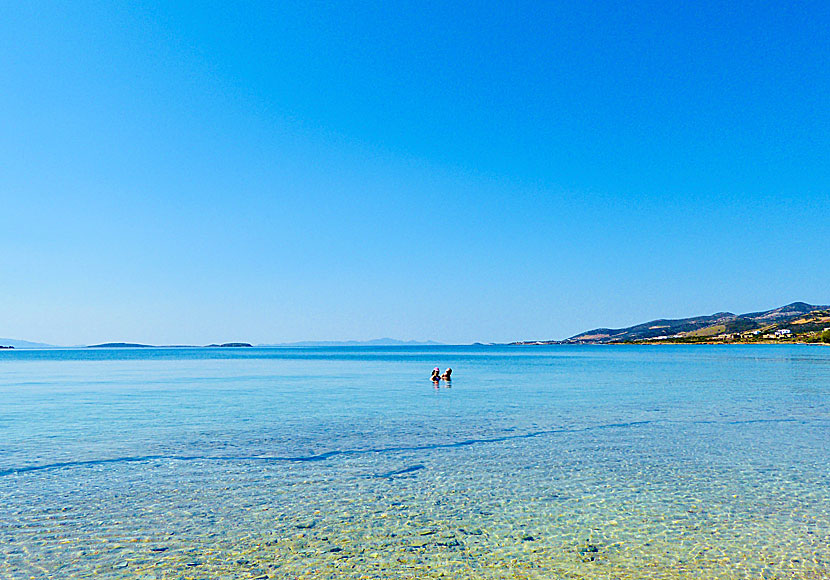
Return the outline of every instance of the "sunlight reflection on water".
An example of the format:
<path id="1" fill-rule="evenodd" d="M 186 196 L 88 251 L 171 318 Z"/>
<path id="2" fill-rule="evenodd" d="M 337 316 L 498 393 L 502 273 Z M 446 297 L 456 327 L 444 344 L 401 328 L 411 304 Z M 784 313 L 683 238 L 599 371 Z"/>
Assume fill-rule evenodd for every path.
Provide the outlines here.
<path id="1" fill-rule="evenodd" d="M 532 349 L 453 347 L 381 349 L 254 349 L 242 351 L 48 351 L 2 354 L 0 390 L 0 577 L 271 578 L 678 578 L 830 578 L 830 476 L 825 449 L 830 433 L 830 349 L 783 347 L 555 347 Z M 426 378 L 434 365 L 455 368 L 453 386 L 435 389 Z"/>

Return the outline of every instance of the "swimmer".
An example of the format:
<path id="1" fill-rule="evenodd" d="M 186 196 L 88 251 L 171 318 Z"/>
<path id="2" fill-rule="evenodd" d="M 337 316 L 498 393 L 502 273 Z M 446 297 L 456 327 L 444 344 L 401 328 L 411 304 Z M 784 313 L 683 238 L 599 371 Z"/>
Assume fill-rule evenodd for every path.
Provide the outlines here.
<path id="1" fill-rule="evenodd" d="M 451 380 L 452 369 L 451 368 L 447 368 L 445 372 L 445 373 L 440 377 L 447 382 L 450 382 Z"/>
<path id="2" fill-rule="evenodd" d="M 435 367 L 430 378 L 430 380 L 437 383 L 441 377 L 440 375 L 440 371 L 439 367 Z"/>

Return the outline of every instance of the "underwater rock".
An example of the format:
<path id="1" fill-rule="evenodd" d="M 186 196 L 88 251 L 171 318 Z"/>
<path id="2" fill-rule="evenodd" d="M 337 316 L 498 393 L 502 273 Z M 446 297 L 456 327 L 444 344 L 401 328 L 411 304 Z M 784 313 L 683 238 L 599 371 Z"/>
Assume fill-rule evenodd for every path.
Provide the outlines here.
<path id="1" fill-rule="evenodd" d="M 436 542 L 437 547 L 438 546 L 445 547 L 457 547 L 461 545 L 461 544 L 457 539 L 453 537 L 454 538 L 449 538 L 445 541 L 440 542 Z"/>
<path id="2" fill-rule="evenodd" d="M 578 552 L 583 562 L 589 562 L 594 561 L 597 559 L 599 552 L 599 548 L 595 545 L 587 542 L 584 546 L 578 549 Z"/>

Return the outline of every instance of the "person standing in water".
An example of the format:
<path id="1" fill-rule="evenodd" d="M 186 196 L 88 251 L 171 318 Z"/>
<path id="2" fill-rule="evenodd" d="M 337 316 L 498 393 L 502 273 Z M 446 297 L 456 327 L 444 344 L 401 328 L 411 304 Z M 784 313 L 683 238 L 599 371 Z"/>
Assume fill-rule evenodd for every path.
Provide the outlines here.
<path id="1" fill-rule="evenodd" d="M 451 368 L 447 368 L 445 372 L 445 373 L 440 377 L 447 382 L 450 382 L 451 380 L 452 369 Z"/>
<path id="2" fill-rule="evenodd" d="M 436 383 L 440 380 L 441 376 L 440 375 L 440 371 L 439 367 L 435 367 L 430 378 L 430 380 L 431 380 Z"/>

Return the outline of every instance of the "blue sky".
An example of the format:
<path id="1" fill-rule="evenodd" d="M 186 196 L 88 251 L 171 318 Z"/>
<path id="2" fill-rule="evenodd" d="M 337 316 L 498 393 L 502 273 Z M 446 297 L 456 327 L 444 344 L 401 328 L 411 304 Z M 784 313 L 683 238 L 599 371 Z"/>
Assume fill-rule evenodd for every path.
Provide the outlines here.
<path id="1" fill-rule="evenodd" d="M 488 3 L 427 5 L 423 3 L 209 3 L 5 3 L 0 16 L 0 336 L 67 344 L 120 340 L 159 343 L 395 338 L 457 342 L 560 338 L 600 325 L 624 326 L 652 318 L 766 309 L 795 300 L 830 303 L 830 6 L 826 3 Z"/>

